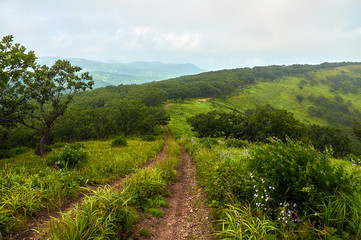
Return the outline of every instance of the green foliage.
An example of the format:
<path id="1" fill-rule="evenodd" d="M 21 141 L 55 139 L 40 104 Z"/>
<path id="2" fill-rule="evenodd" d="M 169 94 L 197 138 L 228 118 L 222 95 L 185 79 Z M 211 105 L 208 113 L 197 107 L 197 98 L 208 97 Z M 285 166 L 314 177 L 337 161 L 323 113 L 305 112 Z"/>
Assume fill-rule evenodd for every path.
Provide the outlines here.
<path id="1" fill-rule="evenodd" d="M 254 150 L 252 154 L 253 156 L 249 164 L 249 169 L 264 181 L 270 182 L 275 189 L 271 192 L 271 198 L 277 203 L 296 203 L 302 210 L 311 209 L 315 210 L 325 196 L 331 196 L 338 192 L 349 193 L 353 193 L 353 179 L 341 168 L 337 168 L 331 165 L 330 160 L 324 155 L 306 145 L 289 140 L 285 143 L 278 140 L 273 140 L 270 144 L 266 144 Z"/>
<path id="2" fill-rule="evenodd" d="M 88 156 L 87 153 L 81 150 L 77 150 L 68 145 L 66 145 L 61 151 L 55 152 L 47 158 L 47 162 L 48 166 L 49 166 L 60 169 L 75 169 L 73 168 L 79 169 L 86 164 L 88 160 Z"/>
<path id="3" fill-rule="evenodd" d="M 221 230 L 217 234 L 221 240 L 222 239 L 277 239 L 276 237 L 279 232 L 277 228 L 276 224 L 269 220 L 264 220 L 260 219 L 257 215 L 252 213 L 252 209 L 248 206 L 238 206 L 228 205 L 226 209 L 224 209 L 224 218 L 222 221 L 222 226 Z"/>
<path id="4" fill-rule="evenodd" d="M 162 179 L 161 173 L 155 169 L 141 169 L 131 179 L 127 179 L 126 185 L 127 191 L 132 196 L 132 200 L 133 204 L 136 204 L 143 207 L 147 208 L 149 203 L 149 199 L 152 200 L 156 199 L 160 195 L 162 194 L 165 188 L 165 183 Z"/>
<path id="5" fill-rule="evenodd" d="M 180 160 L 178 157 L 180 150 L 176 143 L 171 141 L 169 151 L 165 160 L 159 165 L 157 165 L 153 168 L 147 168 L 139 169 L 134 173 L 128 176 L 123 186 L 119 189 L 106 188 L 103 190 L 97 190 L 94 196 L 87 197 L 83 205 L 63 215 L 61 219 L 53 219 L 50 225 L 50 239 L 126 239 L 129 235 L 132 226 L 135 222 L 137 218 L 136 212 L 132 209 L 138 208 L 142 208 L 147 212 L 154 214 L 156 217 L 160 217 L 164 214 L 162 210 L 155 208 L 156 206 L 167 205 L 162 196 L 165 194 L 165 187 L 169 180 L 164 172 L 174 171 L 179 164 Z"/>
<path id="6" fill-rule="evenodd" d="M 357 139 L 358 138 L 360 141 L 361 139 L 361 122 L 358 120 L 354 118 L 352 121 L 352 126 L 353 132 Z"/>
<path id="7" fill-rule="evenodd" d="M 254 110 L 248 110 L 246 115 L 242 116 L 238 114 L 232 113 L 211 112 L 204 114 L 200 114 L 188 119 L 188 121 L 199 137 L 229 137 L 231 136 L 240 139 L 252 141 L 265 141 L 270 137 L 276 137 L 282 139 L 284 142 L 287 137 L 294 139 L 302 139 L 304 136 L 304 125 L 294 118 L 293 114 L 284 109 L 275 109 L 263 107 L 263 108 L 260 107 Z"/>
<path id="8" fill-rule="evenodd" d="M 41 66 L 35 63 L 35 56 L 33 52 L 25 53 L 25 47 L 12 43 L 13 37 L 9 36 L 3 38 L 0 45 L 1 85 L 0 106 L 1 104 L 0 117 L 0 126 L 6 129 L 6 133 L 1 136 L 3 140 L 16 123 L 35 130 L 40 133 L 41 137 L 37 151 L 40 155 L 44 155 L 44 144 L 45 144 L 55 120 L 64 113 L 66 109 L 73 99 L 75 94 L 79 92 L 91 88 L 93 84 L 91 76 L 86 72 L 78 74 L 82 68 L 72 66 L 69 61 L 63 60 L 57 60 L 53 66 L 49 68 L 45 65 Z"/>
<path id="9" fill-rule="evenodd" d="M 150 211 L 148 212 L 158 218 L 163 217 L 164 212 L 163 211 L 163 210 L 156 208 L 151 208 L 147 211 Z"/>
<path id="10" fill-rule="evenodd" d="M 153 135 L 143 135 L 141 139 L 143 140 L 141 141 L 155 141 L 156 139 L 157 138 Z"/>
<path id="11" fill-rule="evenodd" d="M 247 140 L 243 140 L 234 138 L 228 138 L 225 142 L 226 146 L 228 147 L 241 148 L 245 148 L 249 147 L 250 144 L 249 143 Z"/>
<path id="12" fill-rule="evenodd" d="M 218 144 L 218 140 L 214 138 L 206 137 L 207 138 L 202 138 L 199 142 L 203 144 L 204 146 L 208 148 L 212 148 L 214 146 Z"/>
<path id="13" fill-rule="evenodd" d="M 340 129 L 325 126 L 311 125 L 313 126 L 308 126 L 307 133 L 308 138 L 312 143 L 314 147 L 322 152 L 328 149 L 332 149 L 337 157 L 344 156 L 351 152 L 351 143 L 349 137 Z"/>
<path id="14" fill-rule="evenodd" d="M 226 148 L 225 144 L 210 148 L 203 147 L 198 141 L 186 139 L 184 143 L 186 149 L 191 155 L 196 164 L 198 177 L 207 195 L 209 203 L 214 209 L 215 216 L 220 225 L 216 235 L 223 239 L 357 239 L 361 234 L 360 215 L 360 199 L 358 177 L 358 167 L 346 172 L 341 166 L 345 164 L 335 164 L 326 156 L 311 147 L 304 144 L 289 140 L 285 142 L 278 140 L 272 140 L 269 144 L 251 145 L 251 149 Z"/>
<path id="15" fill-rule="evenodd" d="M 116 147 L 127 146 L 127 143 L 126 138 L 119 136 L 115 138 L 114 138 L 111 144 L 112 147 Z"/>
<path id="16" fill-rule="evenodd" d="M 30 151 L 30 148 L 26 147 L 15 147 L 17 148 L 8 149 L 10 150 L 4 149 L 0 149 L 0 159 L 3 158 L 10 158 L 20 154 L 26 153 L 26 152 Z"/>
<path id="17" fill-rule="evenodd" d="M 237 114 L 231 113 L 227 113 L 216 111 L 210 111 L 212 112 L 198 114 L 188 119 L 187 121 L 191 126 L 193 131 L 197 133 L 198 137 L 214 137 L 212 138 L 221 137 L 228 137 L 235 134 L 238 129 L 237 128 L 243 120 L 243 118 Z"/>
<path id="18" fill-rule="evenodd" d="M 114 192 L 109 188 L 95 192 L 95 196 L 87 197 L 81 207 L 79 206 L 73 211 L 63 215 L 61 220 L 53 219 L 50 224 L 50 239 L 113 239 L 126 237 L 132 226 L 137 221 L 137 214 L 128 204 L 130 200 L 126 194 L 119 192 Z"/>

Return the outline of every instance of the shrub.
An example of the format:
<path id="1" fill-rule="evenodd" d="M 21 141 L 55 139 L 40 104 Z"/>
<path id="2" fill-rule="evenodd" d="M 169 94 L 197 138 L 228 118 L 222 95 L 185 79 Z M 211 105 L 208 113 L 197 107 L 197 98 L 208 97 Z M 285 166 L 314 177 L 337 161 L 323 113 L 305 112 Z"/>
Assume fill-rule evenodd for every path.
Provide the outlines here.
<path id="1" fill-rule="evenodd" d="M 62 148 L 67 144 L 62 142 L 61 142 L 57 142 L 51 145 L 51 146 L 53 149 L 58 148 Z"/>
<path id="2" fill-rule="evenodd" d="M 202 138 L 199 142 L 203 144 L 205 147 L 210 148 L 213 146 L 217 145 L 218 143 L 217 139 L 208 137 L 204 138 Z"/>
<path id="3" fill-rule="evenodd" d="M 3 158 L 7 158 L 14 157 L 14 156 L 28 152 L 31 149 L 28 147 L 15 147 L 17 148 L 13 148 L 8 150 L 4 149 L 0 149 L 0 159 Z"/>
<path id="4" fill-rule="evenodd" d="M 152 141 L 155 141 L 156 139 L 154 135 L 145 135 L 143 136 L 142 137 L 142 141 L 150 141 L 148 142 Z"/>
<path id="5" fill-rule="evenodd" d="M 61 169 L 69 169 L 80 168 L 87 162 L 88 158 L 87 153 L 83 151 L 73 149 L 71 146 L 67 145 L 61 151 L 53 153 L 52 155 L 47 158 L 47 162 L 49 166 L 55 167 Z"/>
<path id="6" fill-rule="evenodd" d="M 78 143 L 74 143 L 70 145 L 71 148 L 75 150 L 79 150 L 83 148 L 85 148 L 85 144 L 81 142 L 76 142 Z"/>
<path id="7" fill-rule="evenodd" d="M 304 144 L 289 140 L 285 143 L 278 140 L 271 140 L 271 143 L 262 146 L 254 150 L 253 157 L 250 161 L 249 165 L 250 169 L 262 182 L 269 182 L 274 188 L 271 194 L 271 198 L 277 203 L 289 203 L 296 204 L 299 208 L 304 210 L 310 208 L 317 211 L 317 206 L 322 203 L 322 199 L 326 196 L 331 196 L 338 192 L 353 193 L 353 182 L 351 177 L 340 167 L 332 166 L 327 156 Z"/>
<path id="8" fill-rule="evenodd" d="M 227 147 L 242 148 L 247 148 L 249 146 L 249 142 L 247 140 L 243 140 L 232 138 L 230 138 L 226 140 L 225 143 Z"/>
<path id="9" fill-rule="evenodd" d="M 127 142 L 125 138 L 119 136 L 115 138 L 114 138 L 111 144 L 112 147 L 116 147 L 125 146 L 127 145 Z"/>

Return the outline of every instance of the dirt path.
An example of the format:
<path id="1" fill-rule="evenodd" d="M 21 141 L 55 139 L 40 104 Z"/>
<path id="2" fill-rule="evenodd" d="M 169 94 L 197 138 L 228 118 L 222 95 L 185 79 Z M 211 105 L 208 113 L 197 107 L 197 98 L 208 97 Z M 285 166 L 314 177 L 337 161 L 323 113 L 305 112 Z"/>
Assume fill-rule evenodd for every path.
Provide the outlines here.
<path id="1" fill-rule="evenodd" d="M 197 185 L 196 174 L 196 168 L 190 157 L 183 148 L 180 156 L 182 163 L 178 170 L 178 181 L 173 183 L 169 186 L 170 196 L 166 198 L 168 203 L 168 207 L 163 208 L 164 216 L 158 219 L 154 217 L 140 221 L 135 227 L 135 232 L 139 231 L 139 229 L 147 229 L 151 231 L 151 235 L 147 237 L 138 235 L 133 236 L 133 239 L 171 240 L 190 239 L 216 239 L 212 236 L 210 236 L 210 210 L 205 203 L 205 196 L 201 188 Z"/>
<path id="2" fill-rule="evenodd" d="M 284 88 L 285 93 L 286 93 L 291 100 L 302 110 L 307 113 L 307 111 L 302 105 L 298 103 L 294 97 L 290 94 L 286 88 Z"/>
<path id="3" fill-rule="evenodd" d="M 68 212 L 72 209 L 74 209 L 77 204 L 82 204 L 86 196 L 92 196 L 96 190 L 104 187 L 109 186 L 115 190 L 127 179 L 124 177 L 106 184 L 102 185 L 97 185 L 89 186 L 83 191 L 79 192 L 77 197 L 72 199 L 66 199 L 60 208 L 50 211 L 45 210 L 40 213 L 34 217 L 28 220 L 24 229 L 25 230 L 13 234 L 8 237 L 13 240 L 32 240 L 39 239 L 39 234 L 33 230 L 40 229 L 46 229 L 49 221 L 53 218 L 60 218 L 62 213 Z M 162 150 L 156 155 L 154 159 L 143 166 L 144 167 L 151 167 L 160 162 L 164 160 L 166 156 L 166 150 L 168 146 L 168 136 L 171 136 L 167 127 L 161 126 L 163 129 L 165 137 L 165 144 Z"/>
<path id="4" fill-rule="evenodd" d="M 207 98 L 201 99 L 196 99 L 196 101 L 204 102 L 213 98 L 211 97 Z"/>

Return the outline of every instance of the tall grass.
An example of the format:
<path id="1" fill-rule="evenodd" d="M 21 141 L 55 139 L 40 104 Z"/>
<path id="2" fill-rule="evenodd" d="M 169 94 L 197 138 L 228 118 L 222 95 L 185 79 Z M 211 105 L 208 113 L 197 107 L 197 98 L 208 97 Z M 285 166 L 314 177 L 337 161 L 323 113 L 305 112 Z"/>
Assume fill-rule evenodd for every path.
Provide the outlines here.
<path id="1" fill-rule="evenodd" d="M 82 150 L 88 153 L 89 159 L 82 169 L 76 170 L 60 170 L 47 166 L 46 161 L 46 157 L 42 158 L 30 152 L 18 156 L 11 159 L 1 159 L 0 180 L 0 231 L 5 233 L 14 231 L 23 224 L 29 216 L 33 216 L 45 209 L 53 209 L 60 206 L 65 199 L 77 195 L 81 187 L 89 184 L 102 183 L 122 177 L 134 171 L 151 159 L 161 150 L 164 145 L 164 141 L 160 140 L 149 142 L 131 140 L 126 148 L 112 148 L 110 141 L 104 142 L 87 142 L 83 144 L 84 148 Z"/>
<path id="2" fill-rule="evenodd" d="M 317 182 L 304 187 L 300 186 L 303 191 L 311 196 L 304 205 L 299 202 L 288 202 L 284 200 L 291 196 L 287 189 L 282 192 L 277 191 L 277 182 L 281 177 L 293 176 L 288 182 L 296 181 L 296 175 L 291 175 L 292 168 L 287 169 L 287 164 L 303 154 L 312 153 L 314 150 L 296 144 L 297 148 L 300 153 L 296 156 L 292 155 L 293 148 L 283 149 L 286 154 L 271 150 L 267 145 L 263 146 L 250 145 L 248 149 L 228 148 L 226 144 L 221 141 L 216 142 L 211 146 L 205 146 L 200 139 L 183 139 L 182 143 L 191 155 L 196 164 L 198 177 L 207 194 L 208 204 L 213 207 L 214 216 L 219 222 L 218 230 L 215 234 L 222 239 L 359 239 L 361 231 L 361 212 L 360 177 L 360 168 L 347 166 L 346 171 L 337 171 L 343 175 L 323 176 L 329 179 L 323 184 L 317 186 Z M 261 152 L 262 156 L 256 156 L 264 159 L 264 170 L 270 167 L 279 172 L 270 177 L 258 176 L 250 167 L 255 160 L 255 154 Z M 308 175 L 314 176 L 324 175 L 323 171 L 327 171 L 326 167 L 320 170 L 311 160 Z M 283 161 L 278 161 L 279 167 L 272 167 L 274 158 L 272 154 L 283 159 Z M 327 192 L 326 184 L 340 183 Z M 341 160 L 337 160 L 337 166 L 341 166 Z M 308 174 L 299 174 L 301 178 Z M 263 152 L 259 149 L 268 148 Z M 285 167 L 284 172 L 279 169 Z M 266 171 L 270 174 L 271 170 Z"/>
<path id="3" fill-rule="evenodd" d="M 176 169 L 180 163 L 178 156 L 180 152 L 178 145 L 170 140 L 166 159 L 152 168 L 150 167 L 138 169 L 135 173 L 129 175 L 123 185 L 117 190 L 106 189 L 97 191 L 95 195 L 87 198 L 81 206 L 79 206 L 72 211 L 64 214 L 61 219 L 54 219 L 50 225 L 50 230 L 47 237 L 50 239 L 126 239 L 132 226 L 136 222 L 137 216 L 134 210 L 140 208 L 161 216 L 163 213 L 154 208 L 164 201 L 159 201 L 162 197 L 167 192 L 166 187 L 168 183 L 176 178 Z"/>

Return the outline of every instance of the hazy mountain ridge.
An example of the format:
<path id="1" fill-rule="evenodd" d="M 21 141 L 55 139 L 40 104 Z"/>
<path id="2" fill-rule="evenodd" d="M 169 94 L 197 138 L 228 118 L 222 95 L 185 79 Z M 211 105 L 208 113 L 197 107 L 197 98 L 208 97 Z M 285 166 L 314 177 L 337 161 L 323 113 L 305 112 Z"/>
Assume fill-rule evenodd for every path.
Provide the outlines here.
<path id="1" fill-rule="evenodd" d="M 96 61 L 78 58 L 69 58 L 68 60 L 74 65 L 81 67 L 85 71 L 89 72 L 93 77 L 94 83 L 94 88 L 102 87 L 110 85 L 116 86 L 122 84 L 139 84 L 149 82 L 156 81 L 187 75 L 197 74 L 205 71 L 191 63 L 179 64 L 174 64 L 159 62 L 133 62 L 129 63 L 107 62 Z M 42 65 L 51 65 L 59 58 L 55 57 L 40 57 L 37 62 Z"/>

